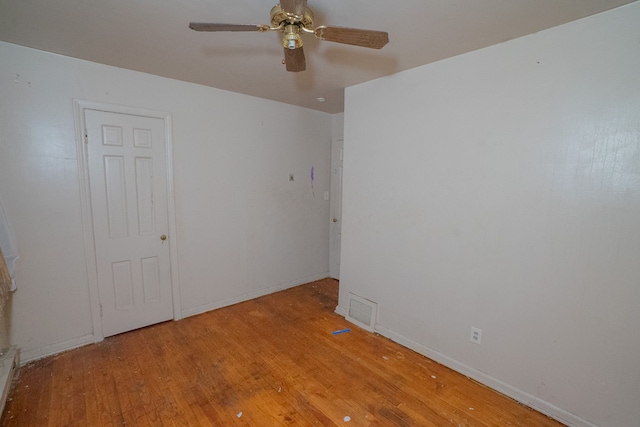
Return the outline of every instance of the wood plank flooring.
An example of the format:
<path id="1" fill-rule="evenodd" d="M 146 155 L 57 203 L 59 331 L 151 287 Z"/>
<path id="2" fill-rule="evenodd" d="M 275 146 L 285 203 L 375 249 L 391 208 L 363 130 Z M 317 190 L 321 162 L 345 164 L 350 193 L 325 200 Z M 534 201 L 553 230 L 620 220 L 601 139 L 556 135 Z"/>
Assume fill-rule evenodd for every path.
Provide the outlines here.
<path id="1" fill-rule="evenodd" d="M 13 388 L 0 424 L 6 426 L 341 426 L 517 426 L 556 427 L 560 424 L 449 369 L 380 336 L 358 329 L 333 312 L 337 303 L 338 282 L 326 279 L 176 322 L 168 322 L 108 338 L 101 343 L 87 346 L 34 362 L 22 367 Z M 350 327 L 352 332 L 336 335 L 330 332 Z"/>

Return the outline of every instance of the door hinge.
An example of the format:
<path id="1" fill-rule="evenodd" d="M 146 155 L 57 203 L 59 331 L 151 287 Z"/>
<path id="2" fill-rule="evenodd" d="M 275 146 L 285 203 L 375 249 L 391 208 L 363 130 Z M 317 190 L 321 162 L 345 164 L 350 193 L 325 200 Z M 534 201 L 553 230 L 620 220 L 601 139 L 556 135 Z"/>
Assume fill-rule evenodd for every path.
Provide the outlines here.
<path id="1" fill-rule="evenodd" d="M 85 144 L 88 144 L 88 133 L 86 127 L 84 130 L 84 140 Z"/>
<path id="2" fill-rule="evenodd" d="M 101 303 L 99 306 L 100 313 L 100 317 L 103 317 L 103 307 Z"/>

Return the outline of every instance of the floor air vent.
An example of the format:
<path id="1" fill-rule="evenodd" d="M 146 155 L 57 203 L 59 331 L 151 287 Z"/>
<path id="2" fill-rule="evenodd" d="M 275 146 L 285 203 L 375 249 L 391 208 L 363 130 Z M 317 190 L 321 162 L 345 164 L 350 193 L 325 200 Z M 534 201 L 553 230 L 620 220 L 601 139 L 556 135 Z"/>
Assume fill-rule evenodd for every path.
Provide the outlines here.
<path id="1" fill-rule="evenodd" d="M 376 324 L 377 304 L 373 302 L 353 294 L 349 294 L 348 303 L 348 309 L 346 319 L 351 322 L 373 333 Z"/>

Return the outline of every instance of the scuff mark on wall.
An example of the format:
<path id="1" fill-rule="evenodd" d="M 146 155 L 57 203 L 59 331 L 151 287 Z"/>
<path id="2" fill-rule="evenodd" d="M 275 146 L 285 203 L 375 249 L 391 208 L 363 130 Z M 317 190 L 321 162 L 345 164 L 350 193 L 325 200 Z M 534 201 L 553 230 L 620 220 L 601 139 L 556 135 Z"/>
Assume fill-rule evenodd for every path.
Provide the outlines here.
<path id="1" fill-rule="evenodd" d="M 312 194 L 315 199 L 314 182 L 314 166 L 311 167 L 310 176 L 311 184 Z"/>

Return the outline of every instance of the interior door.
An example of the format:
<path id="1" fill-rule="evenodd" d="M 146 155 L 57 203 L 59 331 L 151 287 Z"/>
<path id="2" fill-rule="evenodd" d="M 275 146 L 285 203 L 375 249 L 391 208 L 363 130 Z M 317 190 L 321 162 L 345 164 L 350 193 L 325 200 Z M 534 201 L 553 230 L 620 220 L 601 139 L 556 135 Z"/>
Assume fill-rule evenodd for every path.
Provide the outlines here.
<path id="1" fill-rule="evenodd" d="M 171 319 L 173 315 L 173 305 L 171 288 L 166 161 L 166 144 L 165 125 L 162 119 L 86 109 L 85 114 L 85 123 L 90 193 L 99 295 L 103 333 L 105 337 Z"/>
<path id="2" fill-rule="evenodd" d="M 342 208 L 342 184 L 343 162 L 343 138 L 334 138 L 331 151 L 331 190 L 330 209 L 331 213 L 330 234 L 330 276 L 336 279 L 340 279 L 340 263 L 341 241 L 341 228 L 342 220 L 341 216 Z"/>

